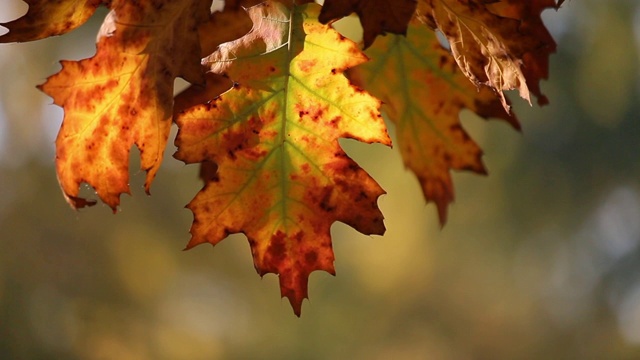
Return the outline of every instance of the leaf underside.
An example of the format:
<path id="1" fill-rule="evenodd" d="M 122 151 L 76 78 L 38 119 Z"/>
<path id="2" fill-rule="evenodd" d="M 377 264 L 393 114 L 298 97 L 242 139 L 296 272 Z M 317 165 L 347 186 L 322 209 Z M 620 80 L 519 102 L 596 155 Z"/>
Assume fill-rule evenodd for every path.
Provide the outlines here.
<path id="1" fill-rule="evenodd" d="M 539 59 L 547 59 L 549 54 L 555 50 L 555 45 L 540 19 L 540 12 L 547 7 L 556 7 L 553 1 L 535 1 L 528 5 L 528 1 L 503 0 L 499 2 L 471 0 L 419 0 L 417 8 L 417 17 L 434 29 L 438 29 L 447 37 L 452 53 L 463 73 L 478 86 L 485 85 L 495 89 L 500 96 L 503 107 L 508 111 L 509 107 L 503 90 L 518 90 L 521 97 L 530 102 L 529 84 L 533 84 L 535 94 L 542 98 L 542 104 L 546 101 L 539 92 L 538 81 L 546 77 L 547 65 Z M 525 60 L 528 56 L 534 60 L 527 60 L 528 78 L 525 74 Z M 509 14 L 519 16 L 515 18 L 505 17 Z"/>
<path id="2" fill-rule="evenodd" d="M 7 23 L 0 23 L 0 25 L 9 29 L 9 32 L 0 37 L 0 43 L 19 42 L 34 41 L 52 36 L 61 35 L 73 30 L 87 21 L 101 4 L 106 4 L 110 0 L 61 0 L 57 1 L 47 0 L 23 0 L 29 5 L 28 12 L 20 18 Z"/>

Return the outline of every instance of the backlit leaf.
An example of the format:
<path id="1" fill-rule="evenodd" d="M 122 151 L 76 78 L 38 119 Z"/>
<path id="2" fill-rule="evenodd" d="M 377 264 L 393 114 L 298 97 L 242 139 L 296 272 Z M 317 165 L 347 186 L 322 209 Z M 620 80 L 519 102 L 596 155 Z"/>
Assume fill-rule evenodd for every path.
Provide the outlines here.
<path id="1" fill-rule="evenodd" d="M 18 19 L 7 23 L 0 24 L 9 29 L 8 33 L 0 36 L 0 43 L 32 41 L 66 33 L 76 28 L 86 22 L 93 14 L 100 4 L 108 4 L 111 0 L 24 0 L 29 6 L 27 13 Z"/>
<path id="2" fill-rule="evenodd" d="M 75 208 L 93 204 L 77 195 L 82 181 L 94 187 L 99 197 L 115 211 L 121 193 L 129 193 L 128 173 L 129 153 L 134 143 L 141 151 L 141 168 L 147 172 L 145 187 L 147 191 L 159 167 L 171 124 L 174 77 L 181 76 L 192 82 L 203 81 L 197 32 L 197 25 L 208 18 L 211 1 L 195 0 L 176 2 L 167 0 L 159 7 L 160 2 L 134 2 L 121 0 L 112 2 L 112 13 L 107 19 L 110 29 L 101 31 L 95 56 L 81 61 L 63 61 L 61 71 L 47 80 L 40 88 L 52 97 L 55 103 L 64 108 L 65 117 L 56 141 L 56 164 L 59 182 L 68 201 Z"/>
<path id="3" fill-rule="evenodd" d="M 232 89 L 207 104 L 188 109 L 177 118 L 179 128 L 176 157 L 188 163 L 208 162 L 212 164 L 205 187 L 188 206 L 195 214 L 188 248 L 203 243 L 216 244 L 232 233 L 244 233 L 248 238 L 258 274 L 274 273 L 279 275 L 282 296 L 288 297 L 296 314 L 300 315 L 302 300 L 307 297 L 308 275 L 316 269 L 334 273 L 330 226 L 339 220 L 366 234 L 382 234 L 384 230 L 383 218 L 376 201 L 385 191 L 342 150 L 338 138 L 351 138 L 366 142 L 391 143 L 378 110 L 379 101 L 351 85 L 341 72 L 367 60 L 352 42 L 318 21 L 319 6 L 314 4 L 289 8 L 277 2 L 267 2 L 247 10 L 254 23 L 252 31 L 241 39 L 223 45 L 204 61 L 215 72 L 227 76 L 237 84 Z"/>
<path id="4" fill-rule="evenodd" d="M 482 151 L 461 126 L 458 114 L 466 107 L 484 118 L 495 117 L 508 121 L 517 128 L 518 124 L 516 119 L 507 115 L 495 93 L 487 87 L 476 88 L 460 71 L 452 55 L 441 46 L 433 31 L 422 25 L 411 24 L 407 36 L 391 35 L 380 39 L 366 52 L 373 60 L 349 71 L 349 76 L 357 84 L 368 89 L 374 95 L 384 102 L 383 109 L 397 126 L 397 142 L 406 166 L 414 172 L 420 181 L 425 199 L 436 203 L 441 224 L 446 222 L 448 204 L 455 198 L 450 170 L 469 170 L 483 175 L 486 171 L 481 159 Z"/>
<path id="5" fill-rule="evenodd" d="M 530 102 L 529 89 L 523 68 L 525 54 L 553 47 L 554 43 L 548 43 L 550 38 L 540 38 L 536 35 L 542 31 L 538 28 L 543 25 L 500 16 L 490 11 L 488 5 L 494 1 L 476 0 L 419 0 L 417 11 L 419 18 L 434 28 L 438 28 L 448 39 L 453 55 L 464 74 L 476 84 L 490 86 L 499 93 L 504 107 L 509 109 L 503 90 L 517 89 L 521 97 Z"/>

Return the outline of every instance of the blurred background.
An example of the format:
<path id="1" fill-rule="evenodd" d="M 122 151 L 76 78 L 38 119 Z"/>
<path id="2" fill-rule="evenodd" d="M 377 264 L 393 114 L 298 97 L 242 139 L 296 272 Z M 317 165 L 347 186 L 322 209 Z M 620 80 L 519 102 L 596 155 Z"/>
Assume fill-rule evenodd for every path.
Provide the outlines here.
<path id="1" fill-rule="evenodd" d="M 85 26 L 65 36 L 29 43 L 0 45 L 0 359 L 243 359 L 247 358 L 482 359 L 640 359 L 640 47 L 640 2 L 633 0 L 569 0 L 558 13 L 549 9 L 543 17 L 560 46 L 551 60 L 551 79 L 542 86 L 552 103 L 544 108 L 530 107 L 522 100 L 512 97 L 524 130 L 520 135 L 501 122 L 484 122 L 468 112 L 462 114 L 463 124 L 484 149 L 489 177 L 455 174 L 456 202 L 450 209 L 448 225 L 440 230 L 434 205 L 425 205 L 417 181 L 403 166 L 396 150 L 344 141 L 345 148 L 389 193 L 378 201 L 386 217 L 387 233 L 384 237 L 366 237 L 341 223 L 332 227 L 337 276 L 316 272 L 310 277 L 310 301 L 304 302 L 302 318 L 295 317 L 287 300 L 280 298 L 276 275 L 256 276 L 246 238 L 235 235 L 213 248 L 206 244 L 184 252 L 192 216 L 184 207 L 201 187 L 196 168 L 171 159 L 172 144 L 149 197 L 144 194 L 136 151 L 132 151 L 132 197 L 124 196 L 117 216 L 103 205 L 75 213 L 67 206 L 58 188 L 54 166 L 54 139 L 64 114 L 34 87 L 59 70 L 58 59 L 80 59 L 93 56 L 95 35 L 106 12 L 103 8 Z M 10 21 L 26 12 L 26 5 L 18 0 L 0 2 L 0 22 Z"/>

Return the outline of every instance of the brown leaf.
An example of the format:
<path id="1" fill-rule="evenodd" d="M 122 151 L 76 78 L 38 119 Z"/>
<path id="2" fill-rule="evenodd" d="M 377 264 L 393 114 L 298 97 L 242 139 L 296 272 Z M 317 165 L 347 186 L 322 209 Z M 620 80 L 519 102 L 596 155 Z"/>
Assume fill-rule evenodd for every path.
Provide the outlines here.
<path id="1" fill-rule="evenodd" d="M 547 79 L 549 74 L 549 56 L 556 51 L 556 43 L 542 21 L 541 16 L 542 11 L 549 8 L 558 9 L 562 2 L 561 0 L 557 5 L 555 0 L 533 0 L 529 1 L 513 0 L 505 0 L 488 4 L 487 7 L 491 12 L 497 15 L 514 19 L 520 21 L 520 33 L 536 38 L 541 40 L 539 48 L 532 49 L 528 49 L 522 57 L 523 61 L 522 69 L 530 91 L 537 97 L 539 106 L 549 103 L 547 97 L 542 94 L 540 89 L 539 82 L 542 79 Z"/>
<path id="2" fill-rule="evenodd" d="M 382 35 L 388 32 L 398 34 L 406 34 L 407 25 L 414 14 L 416 7 L 416 0 L 326 0 L 324 4 L 319 18 L 320 22 L 325 24 L 349 15 L 354 12 L 358 14 L 364 31 L 363 39 L 365 48 L 369 47 L 378 35 Z"/>
<path id="3" fill-rule="evenodd" d="M 417 10 L 418 17 L 432 27 L 440 30 L 447 38 L 456 61 L 466 76 L 477 85 L 486 85 L 495 89 L 501 97 L 503 106 L 508 110 L 509 106 L 502 91 L 517 89 L 522 97 L 530 102 L 529 90 L 523 67 L 525 54 L 555 46 L 548 43 L 549 39 L 539 37 L 541 24 L 529 23 L 527 18 L 521 19 L 513 19 L 500 16 L 490 11 L 486 0 L 420 0 Z M 538 59 L 533 59 L 530 65 L 537 65 Z"/>
<path id="4" fill-rule="evenodd" d="M 318 23 L 319 5 L 294 6 L 292 10 L 277 2 L 270 1 L 248 9 L 254 24 L 252 31 L 241 39 L 223 45 L 204 61 L 212 71 L 229 77 L 237 85 L 209 103 L 185 110 L 175 119 L 179 127 L 176 158 L 189 163 L 203 163 L 201 175 L 207 183 L 187 207 L 195 214 L 188 248 L 204 243 L 217 244 L 232 233 L 244 233 L 248 238 L 256 269 L 260 275 L 274 273 L 279 275 L 281 294 L 288 298 L 296 314 L 300 316 L 302 300 L 306 298 L 309 273 L 320 269 L 335 274 L 330 228 L 334 222 L 340 221 L 365 234 L 382 234 L 385 230 L 377 199 L 385 191 L 345 153 L 337 139 L 344 138 L 391 144 L 378 109 L 380 102 L 365 92 L 352 86 L 342 73 L 348 68 L 366 61 L 366 57 L 353 42 L 343 37 L 330 27 Z"/>
<path id="5" fill-rule="evenodd" d="M 239 5 L 232 2 L 226 1 L 224 10 L 219 12 L 212 13 L 209 20 L 201 25 L 199 29 L 201 52 L 202 50 L 202 58 L 214 52 L 219 45 L 225 42 L 231 41 L 241 37 L 250 31 L 252 27 L 252 23 L 244 8 Z"/>

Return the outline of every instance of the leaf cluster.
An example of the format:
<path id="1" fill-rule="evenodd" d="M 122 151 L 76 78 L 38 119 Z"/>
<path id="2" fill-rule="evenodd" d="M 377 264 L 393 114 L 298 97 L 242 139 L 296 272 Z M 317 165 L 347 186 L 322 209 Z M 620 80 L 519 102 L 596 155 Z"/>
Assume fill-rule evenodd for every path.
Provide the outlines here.
<path id="1" fill-rule="evenodd" d="M 503 91 L 516 90 L 528 102 L 533 94 L 541 105 L 549 100 L 540 92 L 539 81 L 548 77 L 548 59 L 556 45 L 539 16 L 547 8 L 557 9 L 563 0 L 326 0 L 323 6 L 307 1 L 226 1 L 223 11 L 211 13 L 212 0 L 25 0 L 30 6 L 25 16 L 3 25 L 10 31 L 0 37 L 2 43 L 30 41 L 67 33 L 86 22 L 100 5 L 110 9 L 98 34 L 95 56 L 79 61 L 61 61 L 62 69 L 38 87 L 64 109 L 64 119 L 56 141 L 56 171 L 65 198 L 74 209 L 96 204 L 78 195 L 81 183 L 91 184 L 100 199 L 116 211 L 122 193 L 130 193 L 128 161 L 131 146 L 139 148 L 147 193 L 160 166 L 172 123 L 178 126 L 176 159 L 200 165 L 204 186 L 187 207 L 195 214 L 188 248 L 203 243 L 217 244 L 232 233 L 246 234 L 258 274 L 279 274 L 281 293 L 288 298 L 299 316 L 310 273 L 319 269 L 335 274 L 330 228 L 338 220 L 365 234 L 384 234 L 385 228 L 377 200 L 385 191 L 340 147 L 339 138 L 392 145 L 381 112 L 398 128 L 396 144 L 407 167 L 417 175 L 426 201 L 436 203 L 441 224 L 446 222 L 447 208 L 454 198 L 451 169 L 485 174 L 481 150 L 460 125 L 459 112 L 467 108 L 482 117 L 499 119 L 520 128 Z M 342 36 L 330 24 L 355 12 L 363 26 L 363 41 L 360 45 Z M 186 79 L 192 86 L 174 97 L 174 79 Z"/>

